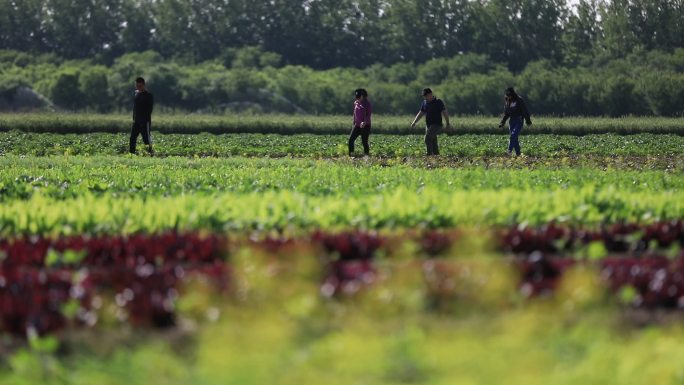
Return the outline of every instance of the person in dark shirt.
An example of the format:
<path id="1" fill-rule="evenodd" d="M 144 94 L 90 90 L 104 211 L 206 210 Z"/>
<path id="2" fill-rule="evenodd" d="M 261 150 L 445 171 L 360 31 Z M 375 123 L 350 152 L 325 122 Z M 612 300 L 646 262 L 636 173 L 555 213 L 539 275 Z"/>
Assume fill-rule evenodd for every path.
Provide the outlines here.
<path id="1" fill-rule="evenodd" d="M 355 90 L 355 98 L 353 114 L 353 127 L 348 142 L 349 155 L 352 156 L 354 151 L 354 144 L 359 135 L 361 137 L 365 156 L 369 155 L 369 138 L 371 127 L 371 121 L 372 107 L 370 102 L 368 99 L 368 92 L 364 89 L 360 88 L 360 89 Z"/>
<path id="2" fill-rule="evenodd" d="M 424 116 L 426 116 L 426 127 L 425 142 L 427 149 L 427 155 L 439 155 L 439 152 L 437 136 L 442 130 L 443 126 L 442 117 L 444 117 L 448 129 L 450 128 L 449 117 L 446 107 L 442 100 L 439 99 L 434 96 L 430 88 L 425 88 L 422 93 L 424 100 L 419 111 L 411 124 L 411 128 L 414 128 L 417 122 Z"/>
<path id="3" fill-rule="evenodd" d="M 151 116 L 154 104 L 153 94 L 146 90 L 145 81 L 141 76 L 136 79 L 136 90 L 134 98 L 133 121 L 130 139 L 130 153 L 135 154 L 136 152 L 136 144 L 138 135 L 142 135 L 143 141 L 148 147 L 148 151 L 150 155 L 154 154 L 150 132 L 151 128 Z"/>
<path id="4" fill-rule="evenodd" d="M 522 153 L 521 152 L 519 141 L 519 135 L 523 127 L 523 119 L 529 127 L 532 123 L 530 117 L 530 115 L 525 102 L 515 91 L 511 86 L 505 90 L 504 97 L 505 100 L 503 116 L 498 128 L 502 128 L 510 117 L 509 124 L 509 130 L 510 136 L 508 150 L 508 154 L 511 155 L 514 149 L 517 157 Z"/>

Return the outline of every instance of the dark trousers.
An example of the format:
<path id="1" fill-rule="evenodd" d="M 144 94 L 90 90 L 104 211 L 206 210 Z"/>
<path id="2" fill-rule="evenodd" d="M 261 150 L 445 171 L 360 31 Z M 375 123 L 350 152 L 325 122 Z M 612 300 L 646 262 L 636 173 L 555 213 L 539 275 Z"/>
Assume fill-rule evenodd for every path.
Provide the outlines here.
<path id="1" fill-rule="evenodd" d="M 523 125 L 523 119 L 513 118 L 509 122 L 509 129 L 510 137 L 509 141 L 508 152 L 510 153 L 515 150 L 516 155 L 520 155 L 521 151 L 519 141 L 519 135 L 522 129 Z"/>
<path id="2" fill-rule="evenodd" d="M 145 145 L 151 145 L 151 137 L 150 133 L 151 123 L 149 122 L 134 122 L 132 126 L 131 134 L 130 139 L 130 145 L 129 152 L 135 154 L 136 150 L 137 139 L 138 135 L 142 135 L 143 141 Z"/>
<path id="3" fill-rule="evenodd" d="M 355 126 L 352 130 L 349 138 L 348 145 L 350 156 L 354 152 L 355 142 L 358 137 L 361 136 L 363 146 L 364 150 L 364 154 L 368 155 L 370 150 L 369 145 L 370 125 L 362 128 L 359 126 Z"/>
<path id="4" fill-rule="evenodd" d="M 426 127 L 425 142 L 427 150 L 427 155 L 439 155 L 439 149 L 437 136 L 442 130 L 442 125 L 431 125 Z"/>

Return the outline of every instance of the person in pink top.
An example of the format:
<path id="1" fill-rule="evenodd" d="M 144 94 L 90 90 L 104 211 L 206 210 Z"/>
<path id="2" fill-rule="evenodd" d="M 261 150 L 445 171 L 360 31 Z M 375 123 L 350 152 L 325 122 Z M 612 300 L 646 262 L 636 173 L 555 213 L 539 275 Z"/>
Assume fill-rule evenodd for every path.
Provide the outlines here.
<path id="1" fill-rule="evenodd" d="M 353 127 L 349 139 L 348 145 L 350 157 L 354 152 L 354 145 L 357 138 L 361 136 L 364 151 L 364 155 L 369 155 L 370 148 L 369 145 L 369 138 L 371 126 L 371 119 L 372 109 L 370 101 L 368 99 L 368 94 L 366 90 L 362 88 L 355 90 L 355 97 L 353 115 Z"/>

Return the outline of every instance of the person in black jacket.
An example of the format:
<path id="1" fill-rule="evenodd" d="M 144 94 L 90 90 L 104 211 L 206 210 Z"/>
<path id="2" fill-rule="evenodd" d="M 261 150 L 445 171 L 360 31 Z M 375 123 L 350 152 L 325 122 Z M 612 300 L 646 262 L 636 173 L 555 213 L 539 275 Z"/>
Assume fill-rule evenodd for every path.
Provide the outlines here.
<path id="1" fill-rule="evenodd" d="M 136 90 L 134 98 L 133 121 L 130 139 L 130 146 L 129 150 L 131 154 L 136 154 L 136 144 L 138 135 L 142 135 L 143 141 L 148 147 L 148 151 L 150 155 L 154 154 L 150 132 L 151 128 L 151 116 L 154 104 L 153 94 L 146 90 L 145 81 L 141 76 L 136 79 Z"/>
<path id="2" fill-rule="evenodd" d="M 442 100 L 435 97 L 430 88 L 425 88 L 422 93 L 424 100 L 419 111 L 411 124 L 411 128 L 414 128 L 417 122 L 425 115 L 426 117 L 426 129 L 425 142 L 427 149 L 427 155 L 439 155 L 439 152 L 437 136 L 442 130 L 443 126 L 442 121 L 442 116 L 446 121 L 447 129 L 450 129 L 449 116 L 446 107 Z"/>
<path id="3" fill-rule="evenodd" d="M 522 129 L 524 120 L 529 127 L 532 123 L 530 117 L 530 115 L 525 102 L 515 91 L 511 86 L 505 90 L 504 97 L 505 101 L 503 117 L 498 127 L 502 129 L 506 122 L 510 117 L 509 128 L 510 137 L 508 149 L 508 154 L 511 155 L 514 149 L 517 157 L 521 152 L 519 141 L 519 134 Z"/>

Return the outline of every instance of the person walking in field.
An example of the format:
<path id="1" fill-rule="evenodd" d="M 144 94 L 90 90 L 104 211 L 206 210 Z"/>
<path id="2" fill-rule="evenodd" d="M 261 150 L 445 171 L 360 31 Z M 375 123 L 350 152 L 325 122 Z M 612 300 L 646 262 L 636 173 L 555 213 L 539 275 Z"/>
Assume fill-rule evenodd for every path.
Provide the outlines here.
<path id="1" fill-rule="evenodd" d="M 509 119 L 509 130 L 510 136 L 508 150 L 508 155 L 510 156 L 514 150 L 517 157 L 520 156 L 521 152 L 519 141 L 519 135 L 523 127 L 523 119 L 529 127 L 532 123 L 530 117 L 530 115 L 525 102 L 515 91 L 511 86 L 505 90 L 504 97 L 505 101 L 503 117 L 498 127 L 502 129 L 508 119 Z"/>
<path id="2" fill-rule="evenodd" d="M 353 113 L 353 127 L 349 138 L 348 145 L 349 155 L 352 156 L 354 152 L 355 142 L 358 137 L 361 136 L 362 143 L 364 150 L 364 155 L 368 156 L 370 151 L 369 142 L 369 138 L 371 127 L 371 121 L 372 107 L 370 102 L 368 99 L 368 92 L 364 89 L 360 88 L 360 89 L 355 90 L 355 97 Z"/>
<path id="3" fill-rule="evenodd" d="M 427 155 L 439 155 L 439 151 L 437 135 L 442 132 L 443 126 L 442 116 L 445 119 L 448 130 L 450 128 L 449 115 L 445 105 L 442 100 L 435 97 L 430 88 L 425 88 L 422 93 L 424 100 L 419 111 L 411 124 L 411 128 L 414 128 L 417 122 L 424 116 L 426 117 L 426 127 L 425 142 L 427 149 Z"/>
<path id="4" fill-rule="evenodd" d="M 151 137 L 151 116 L 154 104 L 153 94 L 146 90 L 145 81 L 141 76 L 136 79 L 136 90 L 134 98 L 133 121 L 130 139 L 130 146 L 129 150 L 131 154 L 136 154 L 136 144 L 138 135 L 142 135 L 143 141 L 148 147 L 147 150 L 150 155 L 154 154 Z"/>

